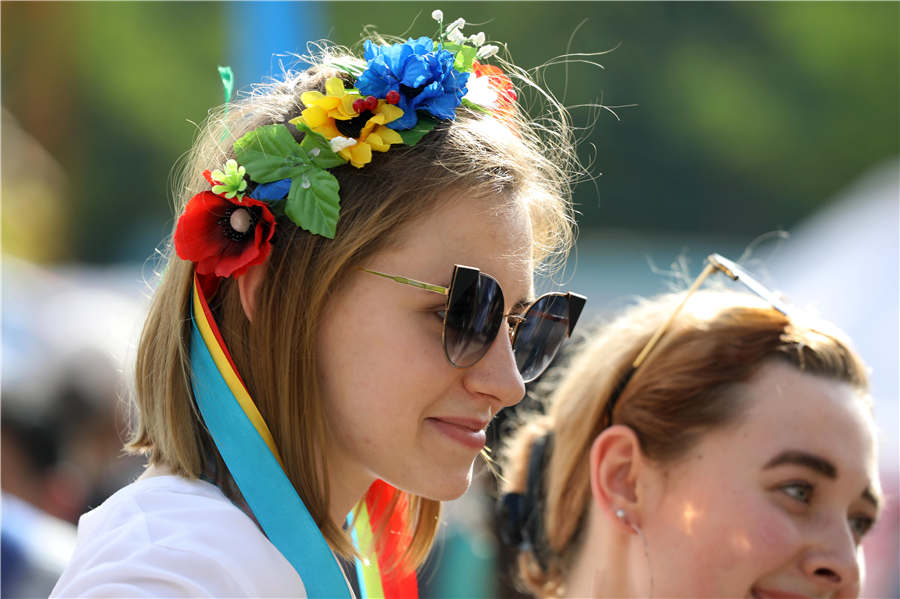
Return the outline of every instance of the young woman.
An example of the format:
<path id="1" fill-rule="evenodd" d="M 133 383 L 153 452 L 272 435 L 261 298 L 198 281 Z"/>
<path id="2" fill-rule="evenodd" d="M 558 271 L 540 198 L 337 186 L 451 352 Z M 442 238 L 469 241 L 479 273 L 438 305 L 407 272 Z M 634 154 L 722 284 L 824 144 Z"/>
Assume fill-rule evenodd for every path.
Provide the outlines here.
<path id="1" fill-rule="evenodd" d="M 572 218 L 567 186 L 572 150 L 564 111 L 558 110 L 551 140 L 518 109 L 512 80 L 525 74 L 506 63 L 502 69 L 481 63 L 495 51 L 480 34 L 464 37 L 458 21 L 445 28 L 438 11 L 439 36 L 393 44 L 367 43 L 364 60 L 333 48 L 320 54 L 311 67 L 266 86 L 212 116 L 188 158 L 178 196 L 180 216 L 173 237 L 173 250 L 144 329 L 137 363 L 137 425 L 128 449 L 147 454 L 150 466 L 143 477 L 82 518 L 76 555 L 54 591 L 55 596 L 372 596 L 416 596 L 414 569 L 424 560 L 436 532 L 440 503 L 464 493 L 493 415 L 523 398 L 525 383 L 541 374 L 577 321 L 585 298 L 567 292 L 534 297 L 533 270 L 569 249 Z M 336 559 L 364 555 L 349 587 Z"/>
<path id="2" fill-rule="evenodd" d="M 767 300 L 743 293 L 716 291 L 676 294 L 644 302 L 619 317 L 577 355 L 553 392 L 546 416 L 532 416 L 509 442 L 503 462 L 507 494 L 504 498 L 510 538 L 519 544 L 519 579 L 538 597 L 744 597 L 758 599 L 858 596 L 863 569 L 860 541 L 877 518 L 880 503 L 875 442 L 863 363 L 829 325 L 793 313 L 746 278 Z M 738 266 L 715 254 L 703 276 L 717 270 L 745 278 Z"/>

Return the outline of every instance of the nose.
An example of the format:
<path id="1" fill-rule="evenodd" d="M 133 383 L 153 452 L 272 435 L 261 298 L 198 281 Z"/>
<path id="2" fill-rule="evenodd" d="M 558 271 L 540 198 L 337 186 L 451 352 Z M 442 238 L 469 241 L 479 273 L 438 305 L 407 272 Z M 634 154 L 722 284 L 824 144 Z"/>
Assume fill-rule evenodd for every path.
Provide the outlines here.
<path id="1" fill-rule="evenodd" d="M 806 554 L 803 565 L 804 573 L 820 587 L 840 596 L 856 597 L 861 583 L 863 552 L 856 542 L 845 518 L 831 525 L 818 527 L 821 536 Z"/>
<path id="2" fill-rule="evenodd" d="M 465 369 L 464 385 L 469 391 L 489 398 L 494 405 L 493 414 L 503 408 L 517 404 L 525 396 L 525 385 L 517 367 L 508 331 L 501 328 L 485 355 L 473 365 Z M 504 320 L 502 327 L 508 328 L 508 323 Z"/>

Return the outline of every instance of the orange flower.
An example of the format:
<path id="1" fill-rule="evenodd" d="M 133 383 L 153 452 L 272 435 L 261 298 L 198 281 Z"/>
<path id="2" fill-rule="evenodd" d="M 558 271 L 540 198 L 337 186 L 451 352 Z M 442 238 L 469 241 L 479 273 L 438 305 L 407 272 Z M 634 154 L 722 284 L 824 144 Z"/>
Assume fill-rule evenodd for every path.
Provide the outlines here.
<path id="1" fill-rule="evenodd" d="M 475 77 L 469 81 L 469 88 L 479 96 L 470 98 L 475 103 L 483 106 L 487 109 L 505 116 L 512 116 L 515 111 L 515 102 L 518 98 L 514 87 L 508 76 L 499 68 L 493 65 L 482 64 L 477 61 L 473 61 L 473 72 Z M 481 99 L 487 97 L 487 101 Z"/>

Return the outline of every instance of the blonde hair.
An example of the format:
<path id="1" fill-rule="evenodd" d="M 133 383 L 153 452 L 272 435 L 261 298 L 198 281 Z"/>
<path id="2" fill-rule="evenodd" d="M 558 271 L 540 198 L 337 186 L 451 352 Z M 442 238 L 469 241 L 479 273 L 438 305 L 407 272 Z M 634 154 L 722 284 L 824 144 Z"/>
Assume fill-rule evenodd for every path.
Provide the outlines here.
<path id="1" fill-rule="evenodd" d="M 499 209 L 517 202 L 526 206 L 535 241 L 533 258 L 536 265 L 556 263 L 570 249 L 573 233 L 570 169 L 576 162 L 567 112 L 549 96 L 551 110 L 542 117 L 530 120 L 522 111 L 505 120 L 461 107 L 455 120 L 441 123 L 413 147 L 395 146 L 360 170 L 348 165 L 330 169 L 340 184 L 341 214 L 334 240 L 308 234 L 283 217 L 278 220 L 251 324 L 244 314 L 234 279 L 224 279 L 210 304 L 224 340 L 282 455 L 286 472 L 333 550 L 344 556 L 354 555 L 349 537 L 328 517 L 327 455 L 322 452 L 327 431 L 315 373 L 318 360 L 315 349 L 322 314 L 354 268 L 391 243 L 402 229 L 438 206 L 456 191 L 492 199 Z M 151 464 L 163 464 L 185 477 L 227 472 L 196 410 L 191 393 L 189 352 L 192 265 L 175 256 L 170 245 L 167 249 L 168 264 L 154 298 L 137 353 L 136 425 L 126 449 L 147 454 Z M 174 193 L 177 214 L 194 194 L 209 187 L 200 174 L 204 169 L 217 167 L 233 156 L 232 141 L 263 125 L 286 122 L 302 112 L 301 93 L 313 89 L 323 91 L 326 78 L 340 77 L 352 85 L 352 78 L 334 65 L 363 64 L 338 48 L 321 48 L 316 55 L 305 59 L 313 65 L 301 72 L 287 71 L 280 80 L 256 86 L 248 96 L 211 113 L 186 159 Z M 441 502 L 400 493 L 394 504 L 408 507 L 411 541 L 397 564 L 410 569 L 423 563 L 435 536 Z M 523 91 L 536 88 L 524 72 L 509 65 L 507 70 Z M 232 497 L 238 493 L 226 476 L 215 481 Z"/>
<path id="2" fill-rule="evenodd" d="M 737 385 L 750 379 L 761 366 L 774 359 L 786 362 L 804 372 L 848 383 L 863 394 L 867 386 L 866 368 L 844 337 L 830 325 L 807 317 L 788 317 L 746 294 L 717 291 L 699 291 L 690 300 L 644 364 L 634 372 L 616 402 L 611 423 L 627 425 L 635 431 L 644 454 L 658 465 L 670 464 L 684 455 L 705 432 L 735 421 L 744 407 Z M 630 365 L 657 327 L 669 316 L 683 295 L 671 294 L 638 304 L 607 326 L 574 357 L 549 398 L 547 413 L 523 418 L 524 423 L 509 440 L 500 461 L 505 479 L 503 492 L 523 492 L 527 483 L 527 465 L 534 440 L 552 431 L 553 449 L 540 483 L 546 500 L 539 521 L 543 523 L 540 561 L 534 551 L 519 552 L 518 569 L 520 583 L 540 597 L 560 594 L 565 576 L 577 552 L 590 500 L 589 452 L 593 441 L 609 424 L 606 403 L 630 369 Z"/>

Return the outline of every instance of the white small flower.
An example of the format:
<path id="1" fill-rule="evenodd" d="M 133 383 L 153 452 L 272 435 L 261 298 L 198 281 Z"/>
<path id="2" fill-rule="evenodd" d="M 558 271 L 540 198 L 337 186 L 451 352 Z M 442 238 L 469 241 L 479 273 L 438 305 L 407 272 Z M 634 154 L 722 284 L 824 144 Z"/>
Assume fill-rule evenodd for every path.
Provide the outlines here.
<path id="1" fill-rule="evenodd" d="M 489 44 L 480 47 L 476 54 L 476 58 L 481 59 L 485 59 L 490 57 L 496 54 L 499 50 L 498 46 Z"/>
<path id="2" fill-rule="evenodd" d="M 476 34 L 469 37 L 468 40 L 473 43 L 477 47 L 482 46 L 485 42 L 485 36 L 484 32 L 480 32 Z"/>
<path id="3" fill-rule="evenodd" d="M 440 23 L 443 21 L 443 16 L 444 16 L 442 11 L 438 9 L 435 9 L 431 14 L 432 19 Z"/>
<path id="4" fill-rule="evenodd" d="M 330 145 L 333 152 L 338 153 L 342 150 L 356 145 L 357 141 L 354 139 L 340 136 L 336 136 L 330 140 Z"/>
<path id="5" fill-rule="evenodd" d="M 462 44 L 466 39 L 462 32 L 458 29 L 454 29 L 447 34 L 447 39 L 452 42 L 458 44 Z"/>
<path id="6" fill-rule="evenodd" d="M 497 105 L 497 90 L 490 85 L 490 77 L 486 76 L 470 77 L 467 83 L 467 92 L 464 99 L 479 105 L 487 109 L 494 109 Z"/>
<path id="7" fill-rule="evenodd" d="M 315 147 L 310 150 L 309 154 L 314 157 L 318 157 L 321 152 L 321 148 Z"/>
<path id="8" fill-rule="evenodd" d="M 464 18 L 458 18 L 448 25 L 446 32 L 449 35 L 450 32 L 457 29 L 461 29 L 465 26 L 466 22 Z"/>

